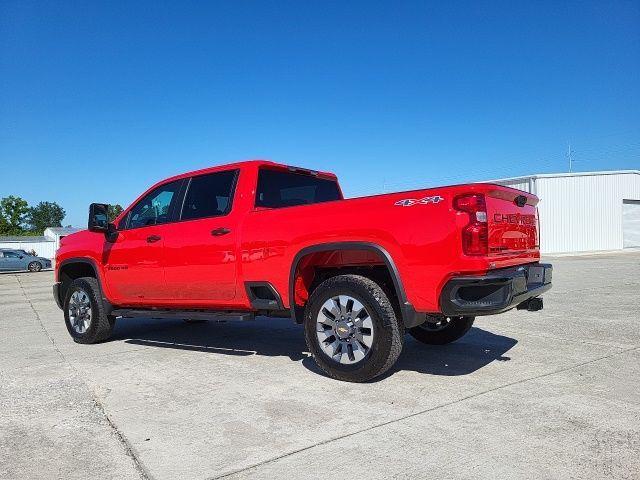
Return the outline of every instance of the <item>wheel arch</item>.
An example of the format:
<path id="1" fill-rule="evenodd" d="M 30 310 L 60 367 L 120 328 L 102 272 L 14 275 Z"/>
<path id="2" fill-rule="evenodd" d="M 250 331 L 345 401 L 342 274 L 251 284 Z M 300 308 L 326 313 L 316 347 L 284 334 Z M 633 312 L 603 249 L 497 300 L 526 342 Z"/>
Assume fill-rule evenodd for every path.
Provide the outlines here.
<path id="1" fill-rule="evenodd" d="M 85 257 L 74 257 L 63 260 L 58 268 L 58 278 L 59 284 L 58 293 L 60 306 L 64 301 L 66 290 L 74 279 L 85 277 L 92 277 L 96 279 L 100 290 L 99 295 L 102 300 L 105 309 L 109 314 L 114 308 L 106 297 L 97 265 L 93 259 Z"/>
<path id="2" fill-rule="evenodd" d="M 402 316 L 402 320 L 405 326 L 413 326 L 418 323 L 417 318 L 418 316 L 412 304 L 408 301 L 398 268 L 392 257 L 386 249 L 380 245 L 369 242 L 333 242 L 307 246 L 299 251 L 294 257 L 291 265 L 289 279 L 289 306 L 292 318 L 298 323 L 300 323 L 297 313 L 298 306 L 296 302 L 296 283 L 301 276 L 298 270 L 302 260 L 306 257 L 313 254 L 324 252 L 343 251 L 347 250 L 373 252 L 380 258 L 391 279 L 394 292 L 397 298 Z"/>

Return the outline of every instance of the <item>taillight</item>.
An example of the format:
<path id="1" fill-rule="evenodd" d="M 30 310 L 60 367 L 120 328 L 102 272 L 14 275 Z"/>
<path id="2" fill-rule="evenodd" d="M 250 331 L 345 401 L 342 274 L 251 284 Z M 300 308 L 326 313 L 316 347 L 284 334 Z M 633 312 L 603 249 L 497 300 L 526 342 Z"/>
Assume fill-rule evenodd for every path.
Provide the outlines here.
<path id="1" fill-rule="evenodd" d="M 488 255 L 488 236 L 487 213 L 485 198 L 483 194 L 469 194 L 456 197 L 454 200 L 454 209 L 467 213 L 469 217 L 469 223 L 462 229 L 462 240 L 463 252 L 467 255 Z"/>
<path id="2" fill-rule="evenodd" d="M 535 213 L 536 219 L 536 242 L 535 247 L 540 248 L 541 244 L 541 243 L 540 220 L 538 207 L 537 209 L 536 207 L 536 215 Z"/>

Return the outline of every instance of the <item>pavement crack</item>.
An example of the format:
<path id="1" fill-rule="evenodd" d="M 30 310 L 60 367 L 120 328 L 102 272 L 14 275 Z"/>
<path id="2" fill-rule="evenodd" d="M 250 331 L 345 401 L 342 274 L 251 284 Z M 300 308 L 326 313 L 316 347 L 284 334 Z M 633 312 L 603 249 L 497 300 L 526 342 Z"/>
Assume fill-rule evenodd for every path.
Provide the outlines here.
<path id="1" fill-rule="evenodd" d="M 143 480 L 151 480 L 152 477 L 148 474 L 141 461 L 136 454 L 132 446 L 125 436 L 119 429 L 106 412 L 103 405 L 95 395 L 92 395 L 92 400 L 96 408 L 104 417 L 113 433 L 117 438 L 125 450 L 125 452 L 132 460 L 136 469 Z"/>
<path id="2" fill-rule="evenodd" d="M 450 406 L 458 404 L 493 392 L 513 386 L 522 384 L 575 369 L 604 360 L 632 351 L 640 349 L 640 346 L 636 346 L 602 356 L 549 372 L 500 385 L 442 404 L 374 425 L 349 433 L 324 440 L 311 445 L 287 452 L 281 455 L 229 472 L 216 476 L 207 478 L 210 480 L 216 480 L 233 476 L 243 472 L 258 468 L 262 466 L 276 462 L 280 460 L 336 441 L 354 436 L 422 415 Z"/>
<path id="3" fill-rule="evenodd" d="M 52 345 L 54 349 L 64 362 L 71 366 L 75 372 L 75 368 L 68 361 L 64 355 L 60 350 L 57 345 L 55 341 L 46 328 L 40 316 L 28 295 L 18 275 L 14 275 L 26 300 L 34 314 L 38 322 L 40 327 Z"/>
<path id="4" fill-rule="evenodd" d="M 27 302 L 34 314 L 42 330 L 51 343 L 54 349 L 64 362 L 85 387 L 94 406 L 107 422 L 111 431 L 125 450 L 125 454 L 131 458 L 135 468 L 143 480 L 150 480 L 151 476 L 146 471 L 141 461 L 135 453 L 131 445 L 124 435 L 110 418 L 99 398 L 94 393 L 75 366 L 69 361 L 58 347 L 54 339 L 46 328 L 42 319 L 27 293 L 18 275 L 14 275 Z"/>

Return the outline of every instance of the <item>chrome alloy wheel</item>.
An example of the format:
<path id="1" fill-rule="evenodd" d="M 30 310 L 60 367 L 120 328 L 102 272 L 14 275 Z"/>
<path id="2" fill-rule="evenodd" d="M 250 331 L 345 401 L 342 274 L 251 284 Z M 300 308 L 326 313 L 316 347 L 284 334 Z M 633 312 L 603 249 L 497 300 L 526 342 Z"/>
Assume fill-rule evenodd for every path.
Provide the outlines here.
<path id="1" fill-rule="evenodd" d="M 447 328 L 452 322 L 452 317 L 436 316 L 427 316 L 426 321 L 419 325 L 419 327 L 427 331 L 433 332 L 443 330 Z"/>
<path id="2" fill-rule="evenodd" d="M 91 308 L 91 302 L 87 293 L 81 289 L 77 289 L 71 296 L 68 309 L 69 321 L 74 331 L 79 334 L 85 333 L 90 326 L 92 313 Z"/>
<path id="3" fill-rule="evenodd" d="M 342 364 L 354 364 L 363 360 L 373 345 L 374 335 L 373 321 L 365 307 L 356 299 L 347 295 L 337 295 L 327 300 L 321 307 L 317 317 L 316 329 L 318 342 L 325 354 L 334 360 Z"/>

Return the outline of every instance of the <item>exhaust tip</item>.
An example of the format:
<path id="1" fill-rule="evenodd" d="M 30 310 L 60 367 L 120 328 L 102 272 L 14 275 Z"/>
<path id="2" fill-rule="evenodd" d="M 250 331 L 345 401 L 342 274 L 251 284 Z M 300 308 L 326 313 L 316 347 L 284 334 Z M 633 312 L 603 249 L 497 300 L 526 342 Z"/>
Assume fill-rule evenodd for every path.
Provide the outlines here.
<path id="1" fill-rule="evenodd" d="M 538 311 L 543 309 L 543 298 L 536 297 L 528 300 L 517 305 L 517 310 L 525 310 L 533 312 Z"/>

